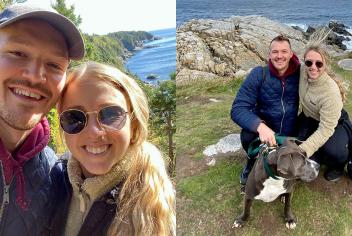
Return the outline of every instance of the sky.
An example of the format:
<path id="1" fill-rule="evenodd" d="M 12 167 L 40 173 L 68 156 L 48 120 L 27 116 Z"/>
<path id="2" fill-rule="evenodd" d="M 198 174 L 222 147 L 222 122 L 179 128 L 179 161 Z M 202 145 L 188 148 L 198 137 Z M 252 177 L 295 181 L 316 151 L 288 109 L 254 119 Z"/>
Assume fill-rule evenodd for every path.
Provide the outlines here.
<path id="1" fill-rule="evenodd" d="M 76 15 L 81 15 L 82 21 L 80 28 L 84 33 L 101 35 L 112 32 L 132 30 L 138 30 L 149 31 L 168 28 L 176 28 L 176 0 L 101 0 L 97 1 L 91 0 L 66 0 L 66 5 L 74 5 Z M 29 0 L 26 2 L 31 3 L 45 5 L 49 5 L 52 0 Z"/>

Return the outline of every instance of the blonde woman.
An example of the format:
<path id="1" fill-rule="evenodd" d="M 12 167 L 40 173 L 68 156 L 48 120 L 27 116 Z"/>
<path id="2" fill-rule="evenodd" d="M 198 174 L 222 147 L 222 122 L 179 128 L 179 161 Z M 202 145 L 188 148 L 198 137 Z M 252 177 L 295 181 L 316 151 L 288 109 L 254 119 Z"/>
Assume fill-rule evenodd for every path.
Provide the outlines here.
<path id="1" fill-rule="evenodd" d="M 61 127 L 64 133 L 64 138 L 70 153 L 67 159 L 61 160 L 54 168 L 63 170 L 51 172 L 63 174 L 54 174 L 53 179 L 57 186 L 57 193 L 62 200 L 57 206 L 57 210 L 50 226 L 53 235 L 175 235 L 175 194 L 173 186 L 166 172 L 164 162 L 158 149 L 146 141 L 148 132 L 147 127 L 149 113 L 146 96 L 134 80 L 113 67 L 93 62 L 88 62 L 75 69 L 68 75 L 67 82 L 58 105 Z"/>
<path id="2" fill-rule="evenodd" d="M 330 72 L 328 56 L 323 48 L 321 43 L 317 42 L 315 43 L 310 43 L 305 52 L 304 57 L 304 65 L 301 70 L 299 89 L 300 102 L 302 106 L 302 112 L 298 119 L 299 133 L 298 135 L 300 139 L 305 140 L 300 146 L 306 153 L 308 157 L 313 159 L 322 164 L 326 165 L 327 169 L 323 176 L 329 181 L 336 181 L 344 174 L 344 167 L 348 161 L 351 124 L 347 113 L 343 108 L 343 102 L 345 99 L 345 93 L 341 82 L 337 80 L 334 74 Z"/>

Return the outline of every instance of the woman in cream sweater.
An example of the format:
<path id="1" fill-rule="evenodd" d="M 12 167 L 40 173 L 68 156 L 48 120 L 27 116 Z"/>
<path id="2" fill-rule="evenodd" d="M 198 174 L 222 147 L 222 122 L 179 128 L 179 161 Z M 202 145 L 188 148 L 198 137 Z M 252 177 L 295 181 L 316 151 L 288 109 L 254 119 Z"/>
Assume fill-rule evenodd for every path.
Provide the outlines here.
<path id="1" fill-rule="evenodd" d="M 298 136 L 301 140 L 305 140 L 300 146 L 306 153 L 308 158 L 312 158 L 318 162 L 327 166 L 324 176 L 328 181 L 336 181 L 343 175 L 344 167 L 348 160 L 349 148 L 349 133 L 350 121 L 347 113 L 343 108 L 343 102 L 345 99 L 345 94 L 342 85 L 329 70 L 328 56 L 320 44 L 311 43 L 306 50 L 304 56 L 304 64 L 301 69 L 299 89 L 300 104 L 302 108 L 302 112 L 299 116 L 298 122 L 299 132 Z"/>
<path id="2" fill-rule="evenodd" d="M 87 62 L 75 69 L 68 75 L 65 87 L 58 105 L 58 110 L 60 114 L 60 124 L 63 131 L 65 140 L 70 152 L 67 159 L 59 162 L 53 167 L 62 169 L 60 176 L 51 176 L 57 187 L 57 194 L 61 200 L 57 205 L 57 209 L 51 224 L 52 235 L 175 235 L 176 224 L 175 207 L 175 191 L 166 171 L 163 159 L 158 149 L 147 141 L 149 111 L 146 98 L 142 90 L 134 80 L 115 68 L 94 62 Z"/>

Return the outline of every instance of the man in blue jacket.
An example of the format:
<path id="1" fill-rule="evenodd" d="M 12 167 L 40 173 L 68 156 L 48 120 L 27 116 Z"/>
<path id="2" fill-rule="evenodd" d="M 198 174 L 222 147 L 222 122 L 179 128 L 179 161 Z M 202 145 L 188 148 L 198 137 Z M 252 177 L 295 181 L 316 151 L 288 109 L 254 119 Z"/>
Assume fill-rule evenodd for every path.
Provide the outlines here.
<path id="1" fill-rule="evenodd" d="M 69 65 L 70 59 L 81 59 L 84 54 L 84 45 L 80 33 L 71 21 L 59 14 L 51 8 L 40 8 L 25 4 L 17 4 L 8 7 L 0 13 L 0 176 L 0 235 L 42 235 L 47 221 L 51 216 L 55 202 L 55 198 L 51 179 L 49 178 L 50 166 L 57 156 L 47 146 L 50 135 L 50 130 L 48 122 L 45 116 L 55 104 L 64 86 L 66 78 L 66 71 Z"/>
<path id="2" fill-rule="evenodd" d="M 232 120 L 242 128 L 241 135 L 241 142 L 244 149 L 247 153 L 249 144 L 258 137 L 262 142 L 271 145 L 276 145 L 275 134 L 290 136 L 294 135 L 294 129 L 298 110 L 299 98 L 298 91 L 300 62 L 297 57 L 292 51 L 289 39 L 280 34 L 271 41 L 269 49 L 269 61 L 267 66 L 263 67 L 260 66 L 252 69 L 239 90 L 232 106 L 231 115 Z M 240 176 L 241 191 L 244 192 L 246 182 L 255 160 L 248 157 L 247 163 Z"/>

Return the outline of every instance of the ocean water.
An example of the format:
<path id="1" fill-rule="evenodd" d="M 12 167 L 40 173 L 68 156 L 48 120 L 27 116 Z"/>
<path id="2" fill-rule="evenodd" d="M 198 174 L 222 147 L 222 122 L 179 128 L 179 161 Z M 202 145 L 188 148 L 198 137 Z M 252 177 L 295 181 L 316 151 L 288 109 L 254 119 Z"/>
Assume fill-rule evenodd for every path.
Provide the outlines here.
<path id="1" fill-rule="evenodd" d="M 227 18 L 231 16 L 250 15 L 261 15 L 288 25 L 297 25 L 304 29 L 306 29 L 309 25 L 313 26 L 318 25 L 327 25 L 330 20 L 337 20 L 352 28 L 352 0 L 289 0 L 285 1 L 281 0 L 218 0 L 177 0 L 177 26 L 179 26 L 186 21 L 193 19 L 198 19 L 207 18 L 216 19 Z M 349 49 L 352 49 L 352 42 L 350 41 L 344 42 Z"/>
<path id="2" fill-rule="evenodd" d="M 126 68 L 131 72 L 136 75 L 142 80 L 154 84 L 161 80 L 166 80 L 170 79 L 170 74 L 176 71 L 176 31 L 175 27 L 170 29 L 165 29 L 149 32 L 155 36 L 161 37 L 161 39 L 149 42 L 145 44 L 145 48 L 141 50 L 136 52 L 126 63 Z M 146 79 L 150 75 L 155 75 L 159 78 L 152 80 Z"/>

